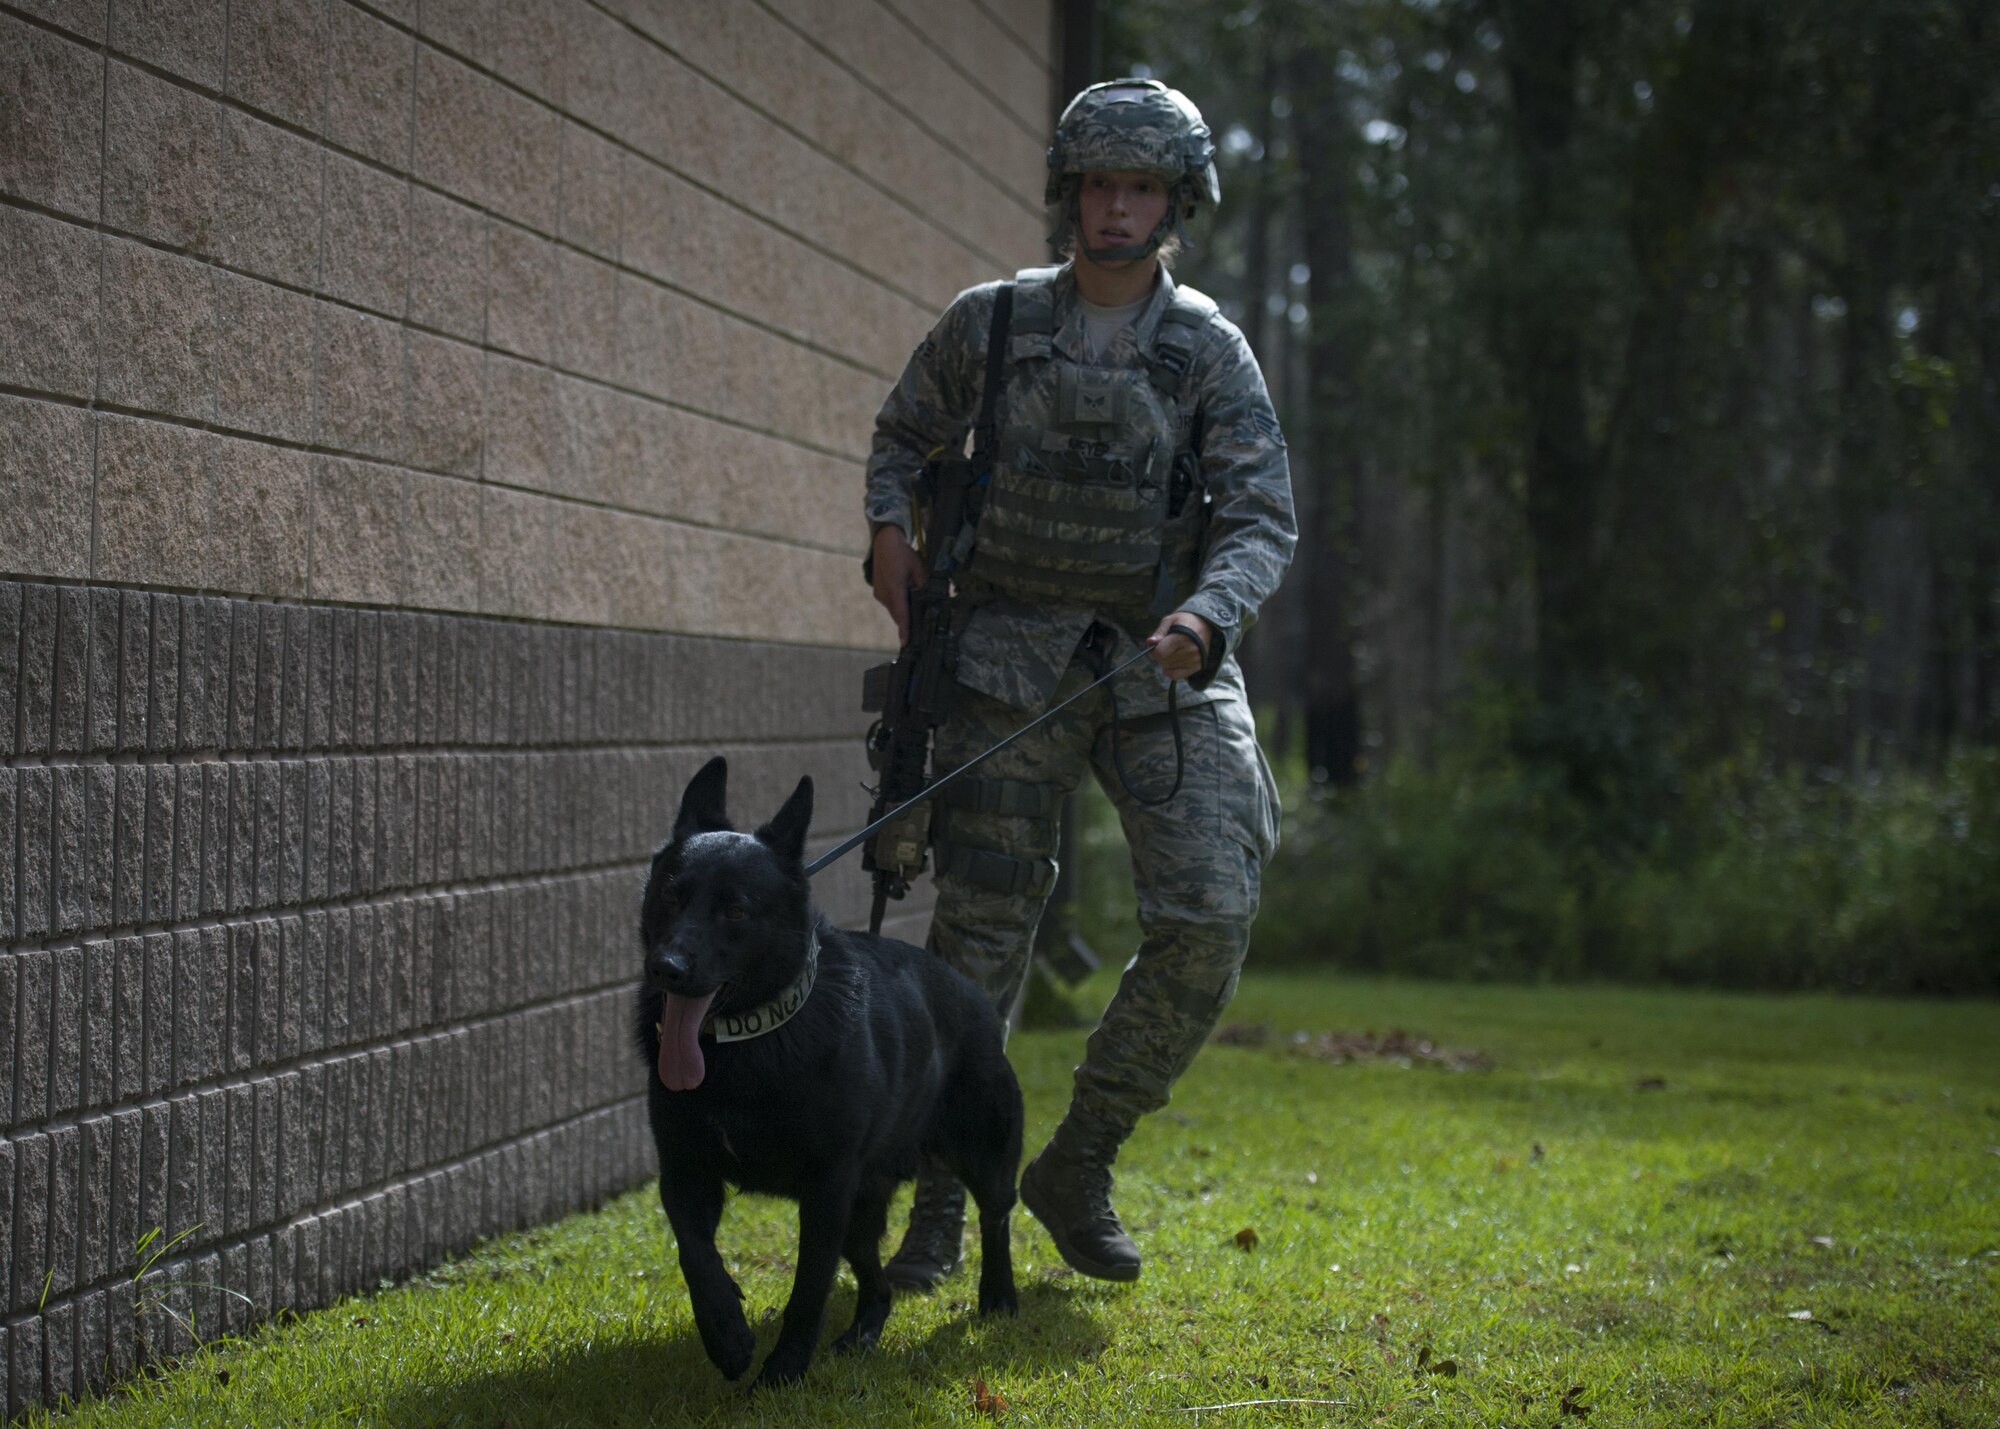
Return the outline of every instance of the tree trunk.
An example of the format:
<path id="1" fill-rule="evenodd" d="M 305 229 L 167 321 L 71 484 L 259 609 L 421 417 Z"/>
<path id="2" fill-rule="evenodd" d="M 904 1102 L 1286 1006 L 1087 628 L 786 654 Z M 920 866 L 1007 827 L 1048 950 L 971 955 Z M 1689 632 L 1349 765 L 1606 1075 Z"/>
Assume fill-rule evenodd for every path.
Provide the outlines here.
<path id="1" fill-rule="evenodd" d="M 1969 607 L 1970 644 L 1964 734 L 1971 742 L 1989 747 L 2000 743 L 2000 276 L 1991 257 L 1980 271 L 1975 314 L 1978 367 L 1975 390 L 1968 405 L 1972 413 L 1967 458 L 1970 491 L 1975 495 L 1966 600 Z M 1972 228 L 1987 255 L 2000 251 L 2000 214 L 1991 211 Z"/>
<path id="2" fill-rule="evenodd" d="M 1270 337 L 1268 302 L 1271 286 L 1272 213 L 1279 200 L 1273 155 L 1272 117 L 1269 100 L 1276 88 L 1276 26 L 1265 26 L 1260 33 L 1262 86 L 1259 92 L 1264 101 L 1256 112 L 1255 136 L 1265 158 L 1254 168 L 1254 182 L 1248 183 L 1243 331 L 1275 400 L 1280 383 Z M 1295 651 L 1269 637 L 1269 624 L 1279 597 L 1274 595 L 1260 621 L 1260 632 L 1245 643 L 1238 657 L 1253 703 L 1286 700 L 1289 696 L 1289 670 L 1296 657 Z"/>
<path id="3" fill-rule="evenodd" d="M 1355 287 L 1350 183 L 1351 137 L 1333 52 L 1302 46 L 1290 66 L 1301 170 L 1301 212 L 1310 277 L 1309 384 L 1311 475 L 1301 501 L 1301 562 L 1304 567 L 1306 607 L 1302 708 L 1306 761 L 1315 778 L 1346 786 L 1358 778 L 1361 726 L 1353 631 L 1357 600 L 1356 527 L 1362 471 L 1355 373 Z"/>
<path id="4" fill-rule="evenodd" d="M 1582 42 L 1580 0 L 1505 0 L 1507 70 L 1511 86 L 1520 210 L 1513 301 L 1499 350 L 1507 352 L 1524 420 L 1525 507 L 1534 567 L 1537 687 L 1544 701 L 1556 701 L 1571 684 L 1592 682 L 1604 657 L 1597 618 L 1595 463 L 1589 446 L 1583 390 L 1584 351 L 1581 323 L 1589 303 L 1577 255 L 1583 226 L 1572 145 L 1578 118 L 1578 61 Z"/>

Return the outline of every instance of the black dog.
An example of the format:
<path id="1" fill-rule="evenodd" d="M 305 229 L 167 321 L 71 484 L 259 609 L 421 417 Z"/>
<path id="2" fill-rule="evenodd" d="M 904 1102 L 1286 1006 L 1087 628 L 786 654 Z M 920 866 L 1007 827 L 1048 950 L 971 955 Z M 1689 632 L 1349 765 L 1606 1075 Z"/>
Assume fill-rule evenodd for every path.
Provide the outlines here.
<path id="1" fill-rule="evenodd" d="M 779 1336 L 758 1383 L 795 1382 L 811 1361 L 839 1258 L 846 1257 L 859 1283 L 856 1315 L 835 1348 L 864 1349 L 874 1344 L 889 1313 L 891 1294 L 878 1254 L 892 1192 L 931 1155 L 959 1175 L 978 1204 L 982 1254 L 978 1307 L 983 1314 L 1017 1309 L 1008 1236 L 1023 1126 L 1022 1100 L 992 1008 L 974 985 L 929 953 L 895 940 L 836 929 L 814 909 L 801 857 L 813 806 L 811 779 L 803 779 L 774 819 L 751 836 L 731 831 L 724 809 L 726 763 L 716 757 L 688 785 L 670 840 L 654 856 L 640 916 L 646 972 L 639 1007 L 639 1038 L 649 1065 L 650 1119 L 660 1158 L 662 1203 L 671 1224 L 696 1323 L 710 1359 L 731 1380 L 748 1369 L 755 1345 L 735 1285 L 714 1245 L 726 1183 L 799 1202 L 799 1265 Z"/>

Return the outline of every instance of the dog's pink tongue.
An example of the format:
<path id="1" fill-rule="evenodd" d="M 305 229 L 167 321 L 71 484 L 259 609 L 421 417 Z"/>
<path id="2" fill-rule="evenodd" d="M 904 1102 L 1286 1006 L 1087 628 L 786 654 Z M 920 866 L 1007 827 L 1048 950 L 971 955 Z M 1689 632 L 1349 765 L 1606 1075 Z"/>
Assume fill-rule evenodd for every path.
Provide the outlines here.
<path id="1" fill-rule="evenodd" d="M 698 1042 L 702 1021 L 716 993 L 690 999 L 669 993 L 663 996 L 658 1074 L 663 1085 L 670 1091 L 692 1090 L 702 1082 L 705 1071 L 705 1061 Z"/>

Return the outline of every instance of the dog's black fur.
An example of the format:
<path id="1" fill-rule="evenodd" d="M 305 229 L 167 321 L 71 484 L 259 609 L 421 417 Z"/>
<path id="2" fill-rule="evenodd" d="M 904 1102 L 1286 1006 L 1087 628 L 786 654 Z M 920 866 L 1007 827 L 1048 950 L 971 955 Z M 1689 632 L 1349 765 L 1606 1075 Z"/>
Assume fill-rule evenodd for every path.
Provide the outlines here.
<path id="1" fill-rule="evenodd" d="M 746 1372 L 755 1347 L 736 1286 L 715 1247 L 725 1183 L 799 1202 L 799 1263 L 779 1338 L 760 1371 L 759 1384 L 796 1381 L 814 1353 L 838 1259 L 846 1257 L 859 1284 L 855 1317 L 835 1348 L 864 1349 L 876 1342 L 891 1304 L 878 1249 L 893 1191 L 930 1155 L 955 1172 L 973 1193 L 981 1231 L 980 1311 L 1012 1313 L 1017 1307 L 1008 1235 L 1024 1124 L 1021 1098 L 995 1014 L 979 989 L 936 957 L 903 942 L 834 928 L 813 907 L 802 854 L 812 808 L 812 783 L 804 778 L 773 820 L 750 836 L 732 833 L 724 809 L 726 763 L 717 757 L 697 773 L 685 792 L 671 838 L 654 856 L 640 916 L 646 970 L 638 1008 L 639 1040 L 647 1058 L 650 1118 L 659 1153 L 662 1203 L 672 1227 L 698 1330 L 711 1361 L 731 1380 Z M 661 1043 L 668 997 L 697 1000 L 714 991 L 711 1015 L 754 1008 L 785 990 L 802 971 L 815 925 L 820 939 L 817 980 L 799 1013 L 773 1032 L 724 1045 L 702 1037 L 699 1058 Z M 694 1086 L 671 1091 L 664 1082 L 671 1066 L 674 1079 Z"/>

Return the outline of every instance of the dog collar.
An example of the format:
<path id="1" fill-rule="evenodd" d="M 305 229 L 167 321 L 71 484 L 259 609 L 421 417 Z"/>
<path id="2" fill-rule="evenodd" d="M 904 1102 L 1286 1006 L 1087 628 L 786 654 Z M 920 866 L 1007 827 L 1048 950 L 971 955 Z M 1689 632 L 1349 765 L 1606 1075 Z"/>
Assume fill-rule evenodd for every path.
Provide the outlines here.
<path id="1" fill-rule="evenodd" d="M 811 934 L 805 964 L 799 976 L 773 999 L 743 1012 L 712 1015 L 704 1020 L 700 1033 L 722 1043 L 749 1040 L 773 1031 L 796 1015 L 803 1006 L 815 983 L 819 945 L 816 927 Z"/>

